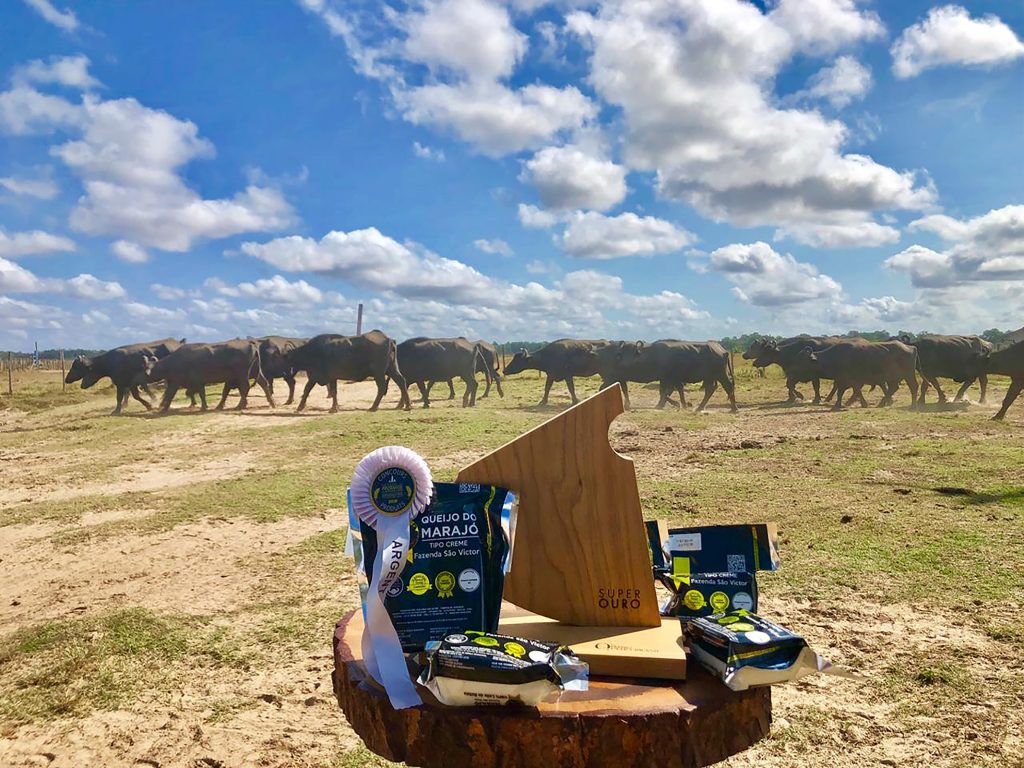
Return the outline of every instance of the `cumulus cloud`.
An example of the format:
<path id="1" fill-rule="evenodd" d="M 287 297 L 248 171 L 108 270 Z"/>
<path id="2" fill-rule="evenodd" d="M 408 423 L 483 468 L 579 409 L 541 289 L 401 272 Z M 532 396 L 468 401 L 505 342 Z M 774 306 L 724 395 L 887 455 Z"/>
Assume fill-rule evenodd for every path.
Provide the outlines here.
<path id="1" fill-rule="evenodd" d="M 90 274 L 81 274 L 66 280 L 55 278 L 41 278 L 15 262 L 0 257 L 0 291 L 11 293 L 39 293 L 62 294 L 77 298 L 92 300 L 106 300 L 125 297 L 125 291 L 119 283 L 104 281 Z"/>
<path id="2" fill-rule="evenodd" d="M 927 216 L 912 222 L 909 227 L 910 231 L 934 233 L 950 246 L 945 250 L 939 251 L 916 244 L 890 257 L 885 263 L 888 268 L 910 274 L 913 286 L 934 288 L 981 281 L 1007 281 L 1024 279 L 1024 205 L 1010 205 L 973 218 L 962 220 L 939 214 Z"/>
<path id="3" fill-rule="evenodd" d="M 781 2 L 768 13 L 740 0 L 654 0 L 642 4 L 619 0 L 605 3 L 598 13 L 574 12 L 568 18 L 569 27 L 591 47 L 590 82 L 603 100 L 622 109 L 625 131 L 623 156 L 629 168 L 656 173 L 658 191 L 664 196 L 690 204 L 706 216 L 744 226 L 777 226 L 783 235 L 810 242 L 817 228 L 873 221 L 874 212 L 889 209 L 923 209 L 935 200 L 935 189 L 918 181 L 914 173 L 897 171 L 862 155 L 843 153 L 850 136 L 847 126 L 814 110 L 780 108 L 772 89 L 776 77 L 799 51 L 826 52 L 845 44 L 876 37 L 883 31 L 875 15 L 857 8 L 854 2 Z"/>
<path id="4" fill-rule="evenodd" d="M 481 154 L 499 156 L 539 147 L 561 134 L 573 131 L 596 116 L 596 106 L 575 86 L 556 87 L 538 82 L 514 88 L 507 83 L 529 46 L 526 36 L 516 29 L 505 6 L 492 0 L 427 0 L 403 12 L 390 11 L 377 18 L 354 21 L 324 0 L 299 0 L 302 6 L 322 19 L 332 33 L 343 40 L 358 72 L 384 82 L 399 113 L 410 123 L 451 131 Z M 378 43 L 381 36 L 391 42 Z"/>
<path id="5" fill-rule="evenodd" d="M 473 246 L 484 253 L 509 257 L 513 256 L 514 252 L 511 246 L 505 241 L 499 238 L 474 240 Z"/>
<path id="6" fill-rule="evenodd" d="M 126 293 L 123 287 L 117 282 L 104 281 L 86 273 L 70 279 L 65 282 L 64 292 L 74 297 L 91 300 L 109 300 L 126 297 Z"/>
<path id="7" fill-rule="evenodd" d="M 58 10 L 50 0 L 24 0 L 26 4 L 39 14 L 45 21 L 53 25 L 66 32 L 75 32 L 79 27 L 79 22 L 74 12 L 70 9 Z"/>
<path id="8" fill-rule="evenodd" d="M 74 56 L 52 56 L 47 61 L 33 60 L 15 70 L 13 78 L 15 83 L 30 84 L 55 84 L 83 90 L 90 90 L 101 86 L 100 82 L 89 73 L 90 59 L 82 54 Z"/>
<path id="9" fill-rule="evenodd" d="M 280 304 L 302 306 L 321 303 L 324 299 L 323 291 L 303 280 L 290 281 L 278 274 L 268 279 L 260 279 L 250 282 L 244 282 L 231 286 L 218 279 L 207 280 L 205 284 L 225 296 L 255 299 L 271 304 Z"/>
<path id="10" fill-rule="evenodd" d="M 16 233 L 9 235 L 0 230 L 0 257 L 12 258 L 62 252 L 72 252 L 76 250 L 76 244 L 68 238 L 38 230 Z"/>
<path id="11" fill-rule="evenodd" d="M 817 301 L 838 301 L 842 295 L 842 286 L 829 276 L 822 274 L 811 264 L 798 261 L 788 254 L 778 254 L 768 243 L 756 242 L 748 244 L 731 244 L 712 251 L 708 257 L 708 266 L 713 270 L 723 273 L 734 285 L 733 292 L 744 303 L 762 307 L 783 307 Z"/>
<path id="12" fill-rule="evenodd" d="M 57 185 L 48 178 L 23 178 L 7 176 L 9 177 L 0 177 L 0 186 L 13 194 L 31 197 L 43 200 L 50 200 L 56 197 L 59 192 Z"/>
<path id="13" fill-rule="evenodd" d="M 1024 45 L 1011 28 L 994 15 L 987 15 L 981 18 L 972 18 L 965 8 L 953 4 L 931 9 L 925 19 L 905 29 L 892 46 L 893 71 L 897 78 L 911 78 L 930 68 L 946 65 L 957 65 L 989 67 L 1009 62 L 1024 56 Z"/>
<path id="14" fill-rule="evenodd" d="M 437 162 L 443 162 L 445 159 L 444 151 L 424 145 L 417 141 L 413 141 L 413 149 L 416 156 L 422 159 L 431 160 Z"/>
<path id="15" fill-rule="evenodd" d="M 630 212 L 611 217 L 594 212 L 576 213 L 569 221 L 563 233 L 555 240 L 568 255 L 580 258 L 605 259 L 633 256 L 650 256 L 677 251 L 697 240 L 693 234 L 667 221 L 649 216 L 642 217 Z"/>
<path id="16" fill-rule="evenodd" d="M 590 209 L 605 211 L 621 202 L 627 194 L 626 168 L 609 160 L 597 157 L 578 146 L 547 147 L 539 151 L 525 163 L 520 179 L 535 186 L 544 205 L 549 208 L 562 210 L 579 209 Z"/>
<path id="17" fill-rule="evenodd" d="M 0 257 L 0 291 L 12 293 L 30 293 L 43 291 L 43 282 L 31 272 L 18 264 Z"/>
<path id="18" fill-rule="evenodd" d="M 871 87 L 872 79 L 871 70 L 851 56 L 840 56 L 829 66 L 823 68 L 810 78 L 805 89 L 802 93 L 805 97 L 827 100 L 837 109 L 844 108 L 855 100 L 863 98 Z"/>
<path id="19" fill-rule="evenodd" d="M 18 85 L 0 95 L 0 129 L 12 134 L 45 133 L 58 128 L 79 133 L 80 137 L 51 148 L 51 154 L 61 159 L 80 179 L 85 189 L 69 219 L 73 229 L 93 235 L 110 235 L 141 247 L 148 246 L 170 251 L 187 251 L 197 239 L 226 237 L 241 233 L 278 230 L 294 221 L 293 209 L 276 187 L 252 184 L 228 199 L 205 199 L 186 184 L 179 170 L 190 161 L 213 156 L 213 144 L 199 136 L 197 125 L 160 110 L 149 109 L 132 98 L 105 100 L 87 94 L 79 105 L 23 85 Z"/>
<path id="20" fill-rule="evenodd" d="M 159 298 L 166 301 L 171 301 L 183 299 L 188 293 L 183 289 L 158 283 L 154 283 L 150 285 L 151 291 Z"/>
<path id="21" fill-rule="evenodd" d="M 533 229 L 548 229 L 555 226 L 561 220 L 560 216 L 553 212 L 544 210 L 532 205 L 520 203 L 517 210 L 520 223 L 525 227 Z"/>
<path id="22" fill-rule="evenodd" d="M 150 258 L 149 254 L 146 250 L 136 243 L 124 240 L 117 240 L 111 244 L 111 251 L 114 256 L 120 260 L 127 263 L 139 264 L 148 262 Z"/>

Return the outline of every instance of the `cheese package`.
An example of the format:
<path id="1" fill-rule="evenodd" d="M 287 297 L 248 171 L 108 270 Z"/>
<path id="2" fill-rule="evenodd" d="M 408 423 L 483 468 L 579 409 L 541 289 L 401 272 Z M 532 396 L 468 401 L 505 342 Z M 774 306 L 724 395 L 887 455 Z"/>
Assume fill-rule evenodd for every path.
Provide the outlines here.
<path id="1" fill-rule="evenodd" d="M 853 673 L 834 666 L 812 650 L 801 636 L 745 610 L 735 610 L 700 618 L 681 620 L 684 631 L 689 639 L 691 655 L 733 690 L 745 690 L 750 687 L 792 681 L 813 673 L 819 673 L 856 678 Z"/>
<path id="2" fill-rule="evenodd" d="M 698 617 L 740 609 L 756 612 L 758 601 L 756 576 L 751 573 L 686 574 L 668 572 L 657 568 L 654 575 L 671 594 L 661 605 L 662 616 L 685 617 Z"/>
<path id="3" fill-rule="evenodd" d="M 405 652 L 422 650 L 428 642 L 464 630 L 493 631 L 497 629 L 509 548 L 508 536 L 502 524 L 503 511 L 513 504 L 514 494 L 503 488 L 476 484 L 434 483 L 434 494 L 428 506 L 410 523 L 408 556 L 404 567 L 384 596 L 384 603 Z M 353 536 L 354 554 L 362 562 L 367 582 L 371 581 L 378 545 L 375 531 L 364 523 L 358 523 L 358 537 Z"/>
<path id="4" fill-rule="evenodd" d="M 730 573 L 752 573 L 758 571 L 777 571 L 780 563 L 777 525 L 773 523 L 668 528 L 663 521 L 648 521 L 646 525 L 653 566 L 691 574 Z"/>
<path id="5" fill-rule="evenodd" d="M 529 706 L 534 706 L 559 694 L 563 690 L 588 690 L 588 667 L 565 646 L 506 635 L 468 631 L 450 634 L 440 640 L 428 643 L 426 663 L 417 681 L 429 689 L 441 703 L 454 706 L 503 705 L 513 702 Z"/>

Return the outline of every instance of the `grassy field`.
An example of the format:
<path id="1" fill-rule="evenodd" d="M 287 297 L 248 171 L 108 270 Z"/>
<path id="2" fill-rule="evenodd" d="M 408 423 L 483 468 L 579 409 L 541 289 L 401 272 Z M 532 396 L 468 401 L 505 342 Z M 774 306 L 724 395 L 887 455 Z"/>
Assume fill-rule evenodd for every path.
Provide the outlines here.
<path id="1" fill-rule="evenodd" d="M 25 372 L 16 376 L 14 396 L 0 396 L 0 765 L 384 766 L 363 749 L 337 709 L 330 692 L 330 632 L 334 621 L 357 601 L 356 579 L 341 554 L 344 538 L 343 490 L 358 458 L 381 444 L 404 443 L 424 455 L 439 479 L 452 479 L 459 467 L 558 412 L 569 400 L 559 385 L 549 408 L 537 408 L 543 382 L 530 373 L 507 381 L 505 400 L 490 397 L 471 410 L 440 400 L 429 410 L 367 412 L 373 384 L 342 386 L 342 412 L 330 415 L 323 394 L 301 415 L 253 396 L 247 413 L 196 413 L 180 399 L 172 415 L 152 418 L 133 400 L 123 417 L 108 418 L 114 399 L 111 388 L 61 390 L 58 374 Z M 1012 766 L 1024 764 L 1024 534 L 1024 405 L 1011 409 L 1005 423 L 990 422 L 1007 383 L 994 379 L 988 405 L 911 412 L 903 389 L 894 408 L 844 411 L 781 403 L 785 388 L 777 368 L 762 380 L 742 363 L 737 371 L 740 414 L 729 414 L 720 393 L 708 413 L 653 409 L 657 392 L 635 387 L 634 409 L 612 425 L 612 446 L 635 459 L 645 515 L 690 523 L 778 521 L 784 568 L 761 579 L 762 612 L 801 633 L 823 654 L 864 674 L 862 681 L 815 678 L 776 690 L 773 736 L 726 766 Z M 596 380 L 577 383 L 580 394 L 596 391 Z"/>

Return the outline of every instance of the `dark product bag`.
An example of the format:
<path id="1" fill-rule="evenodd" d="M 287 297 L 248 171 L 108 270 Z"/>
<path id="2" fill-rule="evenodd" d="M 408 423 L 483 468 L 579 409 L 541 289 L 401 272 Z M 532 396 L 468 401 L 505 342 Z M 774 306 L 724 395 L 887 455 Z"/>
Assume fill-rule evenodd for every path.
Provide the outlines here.
<path id="1" fill-rule="evenodd" d="M 656 577 L 672 594 L 661 607 L 662 616 L 699 617 L 740 609 L 756 612 L 758 600 L 756 577 L 751 573 L 692 574 L 674 574 L 663 570 L 655 569 Z"/>
<path id="2" fill-rule="evenodd" d="M 502 509 L 511 494 L 507 489 L 476 484 L 435 483 L 433 497 L 429 505 L 410 525 L 410 548 L 405 568 L 386 594 L 384 602 L 405 652 L 422 650 L 428 641 L 437 640 L 451 633 L 469 630 L 492 632 L 497 629 L 504 582 L 504 566 L 509 544 L 501 523 Z M 377 546 L 376 531 L 360 522 L 363 562 L 368 582 L 372 582 Z"/>
<path id="3" fill-rule="evenodd" d="M 779 570 L 778 528 L 775 523 L 759 524 L 681 527 L 664 530 L 663 523 L 660 531 L 658 521 L 651 521 L 646 524 L 653 565 L 669 569 L 677 573 L 684 572 L 692 574 L 735 573 Z"/>

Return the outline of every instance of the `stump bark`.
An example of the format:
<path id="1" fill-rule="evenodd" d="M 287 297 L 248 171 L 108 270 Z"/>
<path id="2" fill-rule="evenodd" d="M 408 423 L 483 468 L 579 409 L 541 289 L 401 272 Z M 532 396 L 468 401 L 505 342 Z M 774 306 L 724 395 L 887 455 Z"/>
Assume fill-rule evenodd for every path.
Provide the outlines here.
<path id="1" fill-rule="evenodd" d="M 695 768 L 716 763 L 747 748 L 768 735 L 771 721 L 771 696 L 769 687 L 733 692 L 691 660 L 686 682 L 621 678 L 592 678 L 589 692 L 565 692 L 559 701 L 535 707 L 447 707 L 440 704 L 422 687 L 423 706 L 394 711 L 382 689 L 368 676 L 361 657 L 362 614 L 357 610 L 340 620 L 335 630 L 333 685 L 336 697 L 350 724 L 372 752 L 391 760 L 425 768 L 663 768 Z"/>

